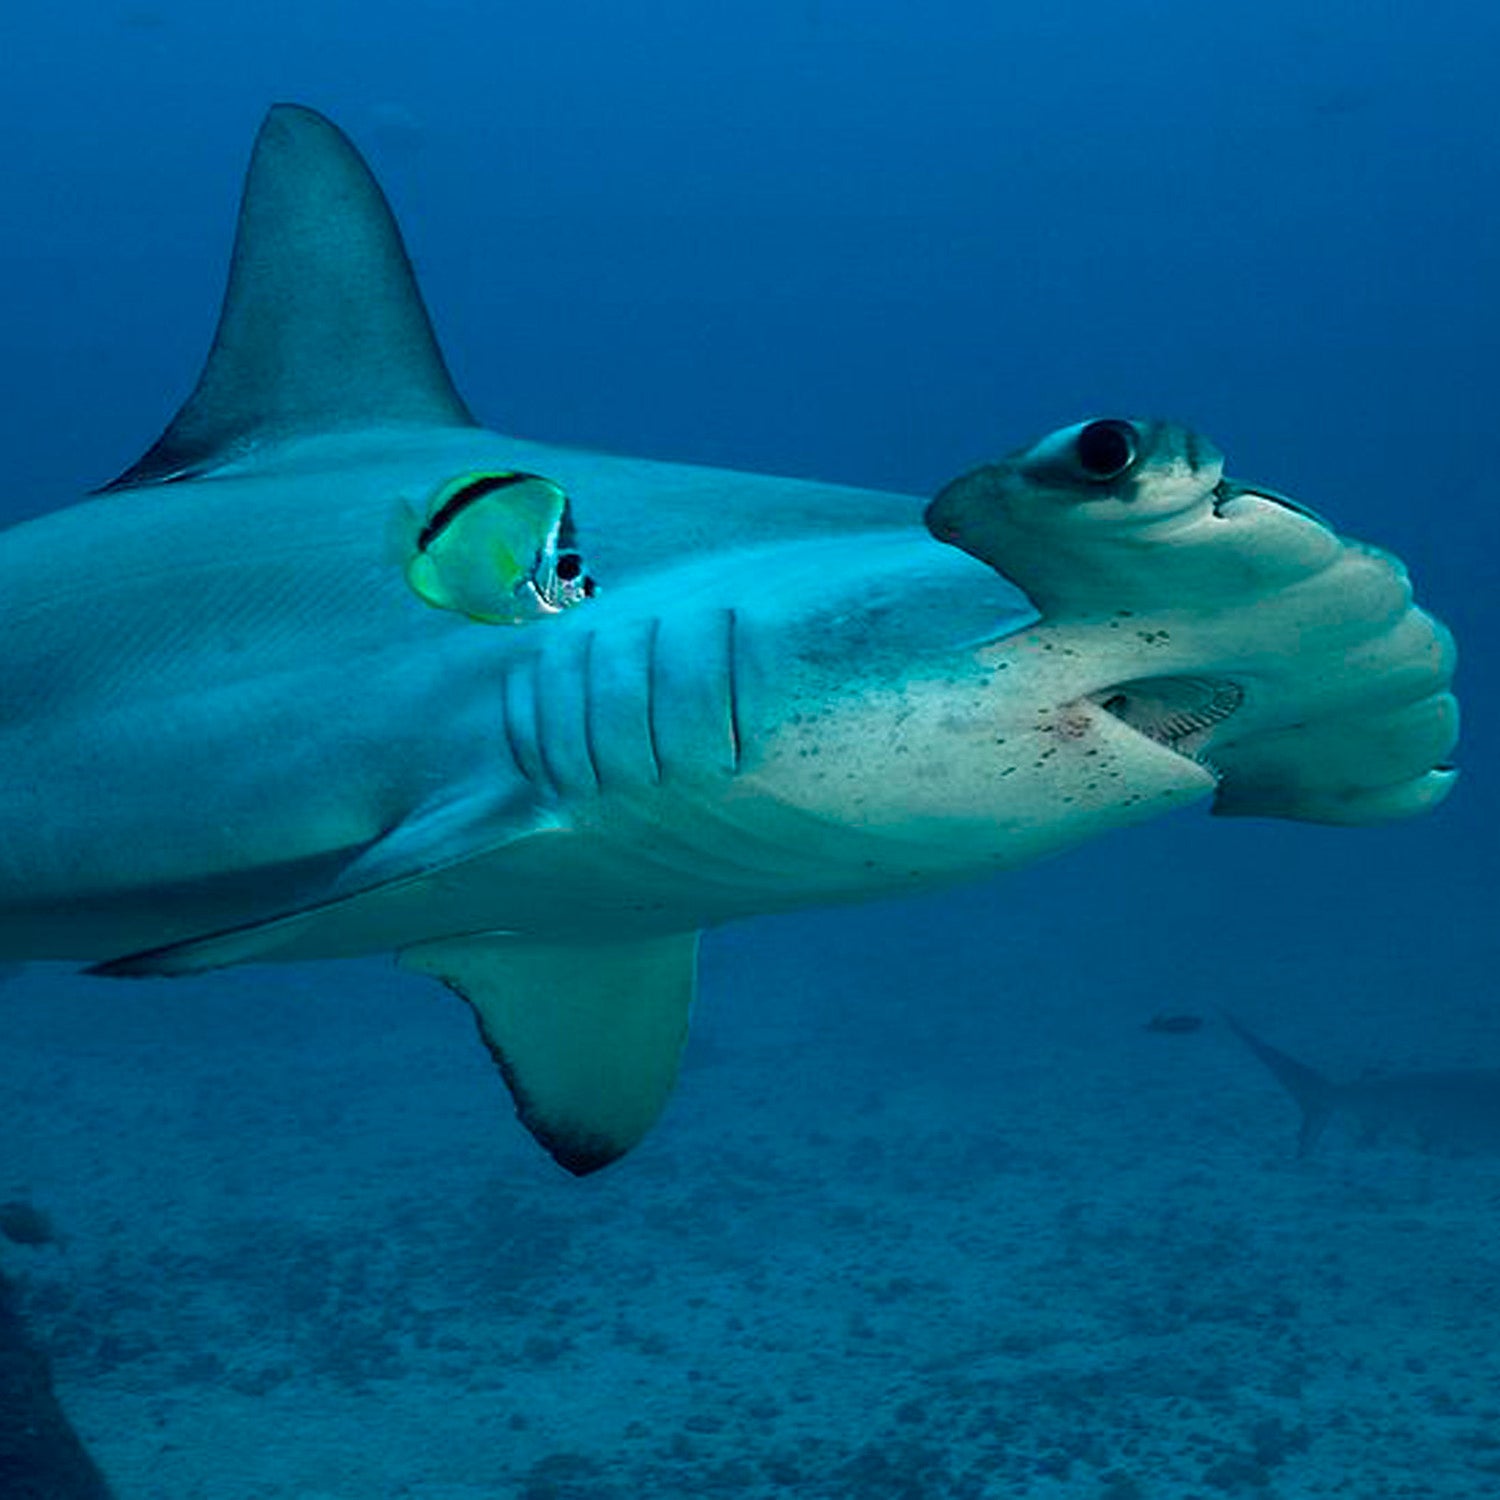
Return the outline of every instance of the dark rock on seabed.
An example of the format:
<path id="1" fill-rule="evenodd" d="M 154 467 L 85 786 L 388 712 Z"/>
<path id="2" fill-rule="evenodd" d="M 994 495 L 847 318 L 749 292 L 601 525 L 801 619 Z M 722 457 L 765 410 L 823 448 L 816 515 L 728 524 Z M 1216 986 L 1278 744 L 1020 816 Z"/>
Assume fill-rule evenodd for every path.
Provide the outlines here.
<path id="1" fill-rule="evenodd" d="M 111 1491 L 67 1420 L 54 1394 L 47 1359 L 30 1341 L 16 1307 L 13 1284 L 0 1275 L 0 1495 L 7 1500 L 111 1500 Z"/>

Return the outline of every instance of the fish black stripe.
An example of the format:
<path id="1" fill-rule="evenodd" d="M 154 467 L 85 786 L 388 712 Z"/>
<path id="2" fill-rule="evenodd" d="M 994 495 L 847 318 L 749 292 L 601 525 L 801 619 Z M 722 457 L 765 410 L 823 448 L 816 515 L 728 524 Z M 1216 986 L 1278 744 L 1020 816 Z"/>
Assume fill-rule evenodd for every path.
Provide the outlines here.
<path id="1" fill-rule="evenodd" d="M 435 514 L 425 523 L 417 539 L 417 550 L 424 553 L 430 545 L 462 512 L 490 494 L 538 478 L 530 473 L 516 471 L 511 473 L 482 476 L 463 486 L 445 501 Z"/>

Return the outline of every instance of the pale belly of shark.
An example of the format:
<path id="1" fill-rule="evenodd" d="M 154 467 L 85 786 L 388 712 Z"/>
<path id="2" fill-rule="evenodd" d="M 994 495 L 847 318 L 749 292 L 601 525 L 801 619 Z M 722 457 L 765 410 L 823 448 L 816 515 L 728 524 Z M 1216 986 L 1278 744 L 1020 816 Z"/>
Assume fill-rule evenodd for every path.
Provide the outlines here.
<path id="1" fill-rule="evenodd" d="M 1401 565 L 1276 496 L 1228 482 L 1214 447 L 1169 423 L 1082 423 L 953 483 L 927 510 L 911 497 L 545 448 L 483 431 L 452 390 L 382 197 L 346 141 L 316 115 L 274 110 L 253 159 L 224 319 L 200 386 L 158 444 L 106 494 L 0 536 L 6 699 L 0 726 L 0 956 L 75 959 L 114 974 L 184 974 L 233 963 L 398 952 L 405 967 L 436 974 L 470 1002 L 529 1128 L 572 1171 L 600 1167 L 640 1139 L 669 1094 L 692 1000 L 696 931 L 739 916 L 926 889 L 1017 865 L 1200 799 L 1225 812 L 1358 824 L 1414 814 L 1446 794 L 1455 723 L 1447 633 L 1415 606 Z"/>

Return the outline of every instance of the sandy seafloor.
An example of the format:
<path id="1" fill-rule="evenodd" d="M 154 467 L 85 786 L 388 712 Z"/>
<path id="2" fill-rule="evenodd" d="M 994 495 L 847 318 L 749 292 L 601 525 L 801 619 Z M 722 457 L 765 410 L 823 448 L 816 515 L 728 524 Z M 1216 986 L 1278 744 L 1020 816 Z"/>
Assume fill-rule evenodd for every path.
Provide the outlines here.
<path id="1" fill-rule="evenodd" d="M 808 917 L 738 929 L 709 940 L 699 1018 L 679 1093 L 653 1139 L 621 1166 L 583 1183 L 566 1178 L 524 1136 L 459 1003 L 381 962 L 234 972 L 188 982 L 118 984 L 34 969 L 6 986 L 0 1013 L 0 1082 L 8 1107 L 2 1195 L 29 1195 L 67 1235 L 62 1251 L 2 1246 L 74 1420 L 125 1500 L 369 1500 L 736 1495 L 912 1497 L 1470 1497 L 1500 1494 L 1500 1163 L 1334 1141 L 1304 1164 L 1291 1156 L 1292 1107 L 1221 1027 L 1170 1037 L 1140 1029 L 1152 1010 L 1235 1005 L 1308 1060 L 1435 1066 L 1473 1061 L 1500 1040 L 1482 1011 L 1432 1024 L 1434 995 L 1366 983 L 1390 955 L 1351 964 L 1358 1024 L 1335 997 L 1309 1009 L 1290 981 L 1336 961 L 1310 936 L 1238 970 L 1207 941 L 1183 941 L 1175 971 L 1104 932 L 1038 933 L 1033 906 L 1008 960 L 978 923 L 989 893 L 911 915 Z"/>

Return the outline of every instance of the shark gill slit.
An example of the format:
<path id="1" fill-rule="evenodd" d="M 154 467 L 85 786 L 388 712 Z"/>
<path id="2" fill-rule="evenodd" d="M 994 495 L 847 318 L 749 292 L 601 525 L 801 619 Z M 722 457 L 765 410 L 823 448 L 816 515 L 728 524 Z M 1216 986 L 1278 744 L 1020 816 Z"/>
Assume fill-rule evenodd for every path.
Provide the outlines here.
<path id="1" fill-rule="evenodd" d="M 543 701 L 544 686 L 548 676 L 540 667 L 539 659 L 533 658 L 530 669 L 533 686 L 532 696 L 535 726 L 536 755 L 540 774 L 554 796 L 565 796 L 563 780 L 547 756 L 547 746 L 549 716 Z"/>
<path id="2" fill-rule="evenodd" d="M 657 677 L 658 648 L 661 625 L 659 617 L 653 617 L 649 623 L 645 652 L 645 711 L 647 744 L 653 772 L 653 785 L 661 786 L 663 778 L 663 771 L 656 718 L 658 697 Z"/>
<path id="3" fill-rule="evenodd" d="M 514 701 L 519 674 L 512 670 L 504 676 L 501 698 L 501 715 L 503 731 L 507 748 L 517 770 L 526 780 L 534 782 L 539 779 L 539 770 L 532 755 L 528 755 L 518 734 L 515 719 L 517 709 Z"/>
<path id="4" fill-rule="evenodd" d="M 741 767 L 742 745 L 737 680 L 737 637 L 738 623 L 736 610 L 731 607 L 726 612 L 725 667 L 725 677 L 727 689 L 727 724 L 728 728 L 731 772 L 737 774 Z"/>
<path id="5" fill-rule="evenodd" d="M 583 743 L 586 758 L 597 790 L 603 790 L 603 779 L 600 762 L 596 752 L 594 715 L 594 703 L 595 695 L 593 678 L 596 635 L 591 631 L 584 636 L 582 669 L 583 689 L 582 713 L 583 717 Z"/>

